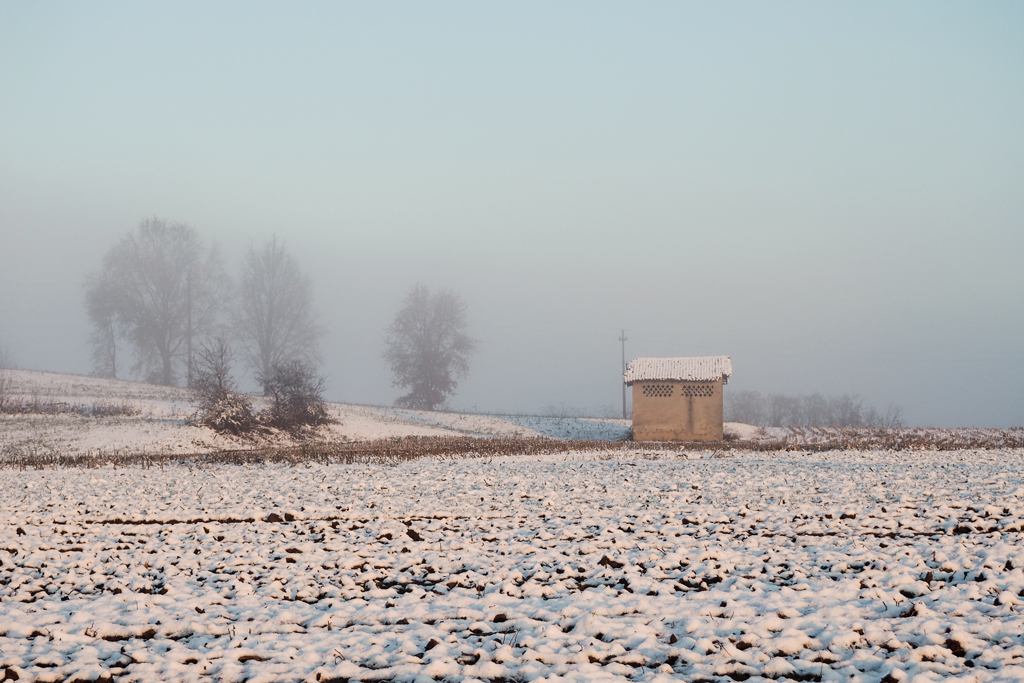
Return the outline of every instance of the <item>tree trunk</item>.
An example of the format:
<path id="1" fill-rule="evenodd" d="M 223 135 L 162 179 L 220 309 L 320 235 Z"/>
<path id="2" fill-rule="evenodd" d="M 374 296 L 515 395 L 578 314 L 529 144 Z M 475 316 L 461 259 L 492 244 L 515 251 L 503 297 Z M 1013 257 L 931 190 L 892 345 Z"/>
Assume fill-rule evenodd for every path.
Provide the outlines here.
<path id="1" fill-rule="evenodd" d="M 172 356 L 169 349 L 165 350 L 161 349 L 161 353 L 163 364 L 163 374 L 162 383 L 167 386 L 173 386 Z"/>

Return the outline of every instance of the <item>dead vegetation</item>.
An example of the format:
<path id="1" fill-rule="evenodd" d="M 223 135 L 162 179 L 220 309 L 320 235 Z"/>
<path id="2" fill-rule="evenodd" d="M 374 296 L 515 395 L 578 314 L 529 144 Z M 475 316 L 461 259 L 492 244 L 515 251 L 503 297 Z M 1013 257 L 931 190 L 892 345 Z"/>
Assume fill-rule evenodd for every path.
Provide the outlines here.
<path id="1" fill-rule="evenodd" d="M 1013 427 L 1006 429 L 980 428 L 921 428 L 849 427 L 789 427 L 782 438 L 754 442 L 757 447 L 749 450 L 798 450 L 814 452 L 836 450 L 923 450 L 946 451 L 969 449 L 989 450 L 1024 447 L 1024 427 Z M 750 442 L 732 442 L 746 444 Z"/>
<path id="2" fill-rule="evenodd" d="M 89 403 L 74 403 L 63 401 L 59 401 L 51 397 L 35 396 L 20 398 L 8 395 L 0 405 L 0 414 L 13 415 L 72 415 L 84 417 L 128 417 L 141 415 L 141 411 L 137 406 L 127 400 L 117 401 L 106 401 L 102 400 Z"/>
<path id="3" fill-rule="evenodd" d="M 10 452 L 0 458 L 0 466 L 31 468 L 126 466 L 154 467 L 177 462 L 244 465 L 317 463 L 326 464 L 371 464 L 390 465 L 423 457 L 464 458 L 551 455 L 571 453 L 601 452 L 609 457 L 635 457 L 653 454 L 686 457 L 687 453 L 709 454 L 713 457 L 732 457 L 755 452 L 791 452 L 795 454 L 834 451 L 944 451 L 1024 448 L 1024 428 L 1016 427 L 1008 429 L 874 429 L 836 428 L 794 431 L 784 438 L 745 441 L 651 442 L 504 437 L 496 438 L 462 437 L 399 437 L 360 442 L 313 441 L 294 446 L 271 445 L 204 453 L 174 454 L 127 452 L 99 452 L 71 455 L 60 454 L 51 450 Z"/>

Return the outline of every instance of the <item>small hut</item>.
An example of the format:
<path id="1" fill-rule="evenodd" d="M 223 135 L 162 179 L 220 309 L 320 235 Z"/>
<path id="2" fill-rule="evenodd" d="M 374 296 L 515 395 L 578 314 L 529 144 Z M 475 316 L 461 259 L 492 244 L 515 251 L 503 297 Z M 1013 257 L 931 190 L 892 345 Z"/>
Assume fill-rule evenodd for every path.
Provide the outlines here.
<path id="1" fill-rule="evenodd" d="M 723 436 L 723 386 L 732 374 L 731 358 L 726 356 L 679 358 L 638 358 L 631 361 L 624 376 L 625 384 L 633 387 L 633 431 L 635 440 L 721 440 Z"/>

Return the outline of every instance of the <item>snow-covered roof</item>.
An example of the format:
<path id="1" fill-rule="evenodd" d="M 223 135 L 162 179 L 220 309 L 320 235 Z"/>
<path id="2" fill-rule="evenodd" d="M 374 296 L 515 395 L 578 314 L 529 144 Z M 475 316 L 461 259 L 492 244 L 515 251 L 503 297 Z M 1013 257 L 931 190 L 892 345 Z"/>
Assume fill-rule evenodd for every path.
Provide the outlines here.
<path id="1" fill-rule="evenodd" d="M 731 360 L 730 356 L 713 356 L 709 357 L 663 358 L 638 358 L 631 361 L 623 377 L 626 384 L 630 385 L 638 381 L 715 381 L 722 379 L 726 384 L 732 373 Z"/>

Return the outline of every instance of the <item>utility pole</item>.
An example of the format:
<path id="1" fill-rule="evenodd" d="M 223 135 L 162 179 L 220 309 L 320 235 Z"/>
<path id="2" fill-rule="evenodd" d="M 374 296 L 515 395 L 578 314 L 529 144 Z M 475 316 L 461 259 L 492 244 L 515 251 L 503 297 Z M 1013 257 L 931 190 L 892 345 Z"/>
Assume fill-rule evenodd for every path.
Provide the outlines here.
<path id="1" fill-rule="evenodd" d="M 626 390 L 626 385 L 624 380 L 624 376 L 626 371 L 626 364 L 625 359 L 624 344 L 627 339 L 625 335 L 624 328 L 621 331 L 620 341 L 622 344 L 622 373 L 623 377 L 622 390 L 622 413 L 623 419 L 627 419 Z"/>
<path id="2" fill-rule="evenodd" d="M 186 276 L 187 280 L 187 333 L 186 337 L 187 347 L 187 389 L 193 389 L 193 370 L 192 347 L 192 300 L 191 277 L 191 272 L 189 271 Z"/>

